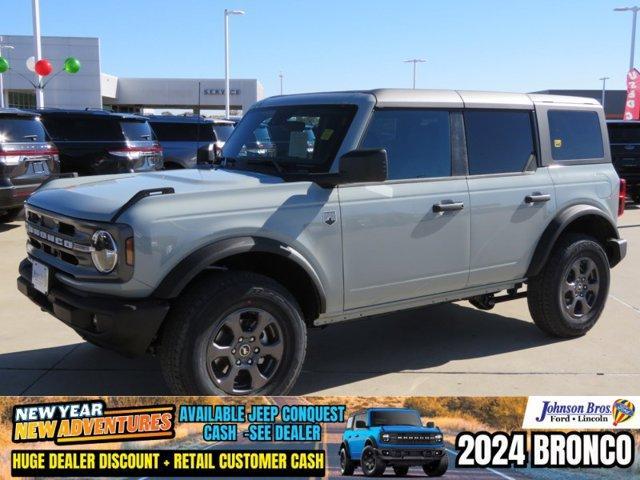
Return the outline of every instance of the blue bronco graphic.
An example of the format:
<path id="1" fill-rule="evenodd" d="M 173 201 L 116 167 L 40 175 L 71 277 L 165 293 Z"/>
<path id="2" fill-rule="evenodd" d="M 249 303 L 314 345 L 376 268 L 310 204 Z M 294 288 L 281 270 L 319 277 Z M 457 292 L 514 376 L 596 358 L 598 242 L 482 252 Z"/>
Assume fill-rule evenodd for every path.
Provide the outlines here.
<path id="1" fill-rule="evenodd" d="M 448 459 L 441 431 L 432 421 L 423 426 L 419 415 L 415 410 L 400 408 L 372 408 L 355 413 L 349 418 L 339 451 L 342 476 L 353 475 L 355 468 L 360 467 L 366 476 L 378 476 L 383 475 L 387 467 L 391 466 L 397 476 L 406 476 L 411 466 L 421 466 L 426 474 L 431 477 L 444 475 L 448 467 Z"/>

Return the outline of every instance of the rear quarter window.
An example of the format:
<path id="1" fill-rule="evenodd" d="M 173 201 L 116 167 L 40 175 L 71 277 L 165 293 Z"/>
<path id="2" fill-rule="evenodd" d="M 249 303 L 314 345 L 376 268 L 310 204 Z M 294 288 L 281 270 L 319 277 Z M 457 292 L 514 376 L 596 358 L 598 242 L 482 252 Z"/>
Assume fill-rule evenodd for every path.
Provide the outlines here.
<path id="1" fill-rule="evenodd" d="M 599 159 L 604 157 L 604 151 L 599 117 L 596 111 L 568 110 L 548 110 L 548 117 L 552 156 L 555 161 L 564 161 L 588 159 Z"/>
<path id="2" fill-rule="evenodd" d="M 121 121 L 120 124 L 123 133 L 126 138 L 131 141 L 138 141 L 149 140 L 153 139 L 153 133 L 150 126 L 148 122 L 144 121 Z"/>
<path id="3" fill-rule="evenodd" d="M 33 118 L 0 117 L 0 143 L 9 142 L 42 142 L 46 141 L 46 134 L 41 122 Z"/>

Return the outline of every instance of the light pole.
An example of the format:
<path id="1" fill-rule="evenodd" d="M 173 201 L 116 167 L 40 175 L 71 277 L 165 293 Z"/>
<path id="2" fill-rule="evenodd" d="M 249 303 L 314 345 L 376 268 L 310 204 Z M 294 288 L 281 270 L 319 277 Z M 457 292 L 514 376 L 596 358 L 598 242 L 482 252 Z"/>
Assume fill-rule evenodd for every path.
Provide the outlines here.
<path id="1" fill-rule="evenodd" d="M 614 11 L 623 12 L 630 11 L 633 13 L 632 22 L 632 26 L 631 45 L 630 54 L 629 71 L 634 68 L 634 58 L 635 44 L 636 24 L 637 14 L 640 9 L 637 5 L 632 7 L 625 7 L 615 8 Z"/>
<path id="2" fill-rule="evenodd" d="M 36 61 L 41 60 L 42 56 L 40 24 L 40 13 L 39 0 L 32 0 L 33 31 L 34 39 L 35 57 Z M 44 92 L 42 88 L 35 88 L 36 100 L 36 104 L 37 108 L 44 108 Z M 42 77 L 38 76 L 38 85 L 40 85 Z"/>
<path id="3" fill-rule="evenodd" d="M 231 15 L 244 15 L 245 12 L 240 10 L 232 10 L 224 9 L 224 24 L 225 46 L 225 115 L 228 119 L 230 115 L 230 98 L 229 65 L 229 45 L 228 22 L 228 17 Z"/>
<path id="4" fill-rule="evenodd" d="M 424 63 L 427 61 L 423 59 L 409 59 L 411 60 L 407 60 L 403 63 L 413 63 L 413 89 L 417 88 L 416 87 L 416 65 L 419 63 Z"/>
<path id="5" fill-rule="evenodd" d="M 0 108 L 4 108 L 5 106 L 4 96 L 3 79 L 3 74 L 0 73 Z M 0 36 L 0 57 L 2 57 L 2 50 L 4 49 L 9 50 L 13 50 L 14 48 L 13 46 L 9 45 L 2 45 L 3 37 Z"/>
<path id="6" fill-rule="evenodd" d="M 279 73 L 280 85 L 280 95 L 283 95 L 283 76 L 282 72 Z"/>
<path id="7" fill-rule="evenodd" d="M 598 79 L 603 82 L 602 83 L 601 103 L 604 111 L 605 108 L 606 92 L 606 81 L 611 78 L 605 76 Z"/>

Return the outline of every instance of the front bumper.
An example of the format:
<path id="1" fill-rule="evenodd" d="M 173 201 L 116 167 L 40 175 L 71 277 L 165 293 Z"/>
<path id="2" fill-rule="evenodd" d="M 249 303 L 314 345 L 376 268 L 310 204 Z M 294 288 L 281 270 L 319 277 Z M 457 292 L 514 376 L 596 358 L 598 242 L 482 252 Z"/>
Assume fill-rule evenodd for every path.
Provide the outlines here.
<path id="1" fill-rule="evenodd" d="M 46 295 L 36 290 L 31 283 L 31 262 L 24 258 L 19 267 L 20 276 L 17 280 L 17 289 L 44 310 L 51 314 L 73 329 L 86 340 L 95 344 L 130 356 L 144 353 L 150 345 L 169 309 L 168 301 L 150 298 L 142 299 L 133 299 L 102 296 L 74 290 L 56 281 L 52 275 L 49 285 L 49 291 Z"/>
<path id="2" fill-rule="evenodd" d="M 4 187 L 0 187 L 0 210 L 21 207 L 26 199 L 40 186 L 36 184 L 34 185 L 20 186 Z"/>
<path id="3" fill-rule="evenodd" d="M 441 458 L 447 454 L 443 446 L 435 447 L 418 447 L 414 446 L 410 448 L 405 448 L 390 445 L 378 448 L 377 453 L 378 457 L 389 464 L 395 465 L 418 466 Z"/>

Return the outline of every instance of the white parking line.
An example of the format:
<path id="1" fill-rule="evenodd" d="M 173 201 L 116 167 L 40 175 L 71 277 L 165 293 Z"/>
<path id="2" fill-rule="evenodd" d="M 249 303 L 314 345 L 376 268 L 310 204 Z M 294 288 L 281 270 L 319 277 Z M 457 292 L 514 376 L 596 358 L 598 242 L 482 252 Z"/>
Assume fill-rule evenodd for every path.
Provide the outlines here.
<path id="1" fill-rule="evenodd" d="M 507 480 L 515 480 L 514 478 L 503 473 L 492 468 L 486 467 L 480 467 L 478 468 L 483 468 L 492 473 L 498 476 Z M 447 448 L 446 451 L 454 455 L 454 456 L 457 455 L 457 452 Z"/>

